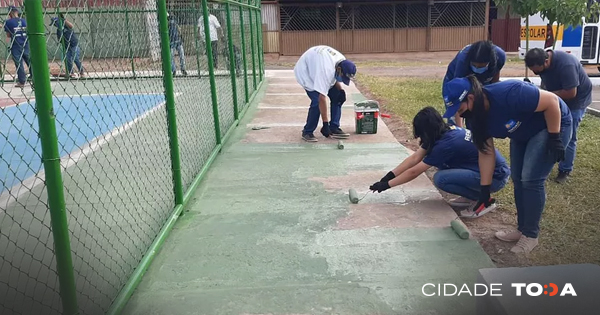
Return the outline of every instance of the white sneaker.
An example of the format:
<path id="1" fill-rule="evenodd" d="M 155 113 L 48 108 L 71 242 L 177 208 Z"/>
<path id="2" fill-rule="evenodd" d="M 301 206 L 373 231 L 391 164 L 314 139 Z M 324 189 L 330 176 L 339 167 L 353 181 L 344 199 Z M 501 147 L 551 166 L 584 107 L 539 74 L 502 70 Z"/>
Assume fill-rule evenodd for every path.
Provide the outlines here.
<path id="1" fill-rule="evenodd" d="M 508 232 L 503 231 L 499 231 L 495 233 L 496 238 L 503 241 L 508 242 L 516 242 L 521 239 L 522 234 L 520 231 L 516 230 L 512 230 Z"/>
<path id="2" fill-rule="evenodd" d="M 80 77 L 78 73 L 74 73 L 69 76 L 74 79 L 78 79 Z"/>
<path id="3" fill-rule="evenodd" d="M 460 197 L 452 199 L 448 202 L 450 206 L 457 207 L 465 207 L 474 206 L 475 202 L 475 201 L 468 199 L 464 197 Z"/>
<path id="4" fill-rule="evenodd" d="M 536 238 L 529 238 L 523 235 L 521 237 L 515 246 L 511 248 L 511 252 L 516 253 L 522 253 L 526 254 L 531 252 L 538 244 L 538 239 Z"/>
<path id="5" fill-rule="evenodd" d="M 479 211 L 474 211 L 471 209 L 464 210 L 460 212 L 460 216 L 463 218 L 469 218 L 473 219 L 481 217 L 489 212 L 493 211 L 496 207 L 496 203 L 492 204 L 486 208 L 481 207 L 477 210 Z"/>

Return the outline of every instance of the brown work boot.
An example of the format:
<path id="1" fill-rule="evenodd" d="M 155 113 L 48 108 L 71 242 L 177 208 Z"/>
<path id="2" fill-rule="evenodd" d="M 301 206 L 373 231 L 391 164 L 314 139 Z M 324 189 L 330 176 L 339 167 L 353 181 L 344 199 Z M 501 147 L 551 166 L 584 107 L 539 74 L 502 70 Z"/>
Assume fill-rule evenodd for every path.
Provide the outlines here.
<path id="1" fill-rule="evenodd" d="M 522 253 L 527 254 L 531 252 L 538 244 L 538 238 L 530 238 L 523 235 L 522 235 L 518 242 L 517 243 L 512 249 L 511 247 L 511 252 L 516 253 Z"/>
<path id="2" fill-rule="evenodd" d="M 517 230 L 513 230 L 508 232 L 503 231 L 499 231 L 495 233 L 495 236 L 499 239 L 506 242 L 516 242 L 520 240 L 522 235 L 523 234 L 519 231 Z"/>

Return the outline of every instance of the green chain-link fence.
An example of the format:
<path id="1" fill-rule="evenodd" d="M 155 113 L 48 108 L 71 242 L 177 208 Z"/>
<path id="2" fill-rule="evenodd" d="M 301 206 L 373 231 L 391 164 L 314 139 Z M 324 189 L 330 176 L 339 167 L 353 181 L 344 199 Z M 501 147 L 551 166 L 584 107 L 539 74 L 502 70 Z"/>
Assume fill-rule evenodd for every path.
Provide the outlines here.
<path id="1" fill-rule="evenodd" d="M 78 0 L 26 0 L 3 21 L 5 29 L 15 33 L 9 41 L 3 40 L 2 83 L 0 90 L 0 295 L 0 314 L 99 314 L 120 312 L 198 183 L 245 111 L 264 78 L 260 5 L 259 0 Z M 3 0 L 0 4 L 9 13 L 8 3 Z M 33 76 L 29 76 L 28 58 L 31 66 Z"/>

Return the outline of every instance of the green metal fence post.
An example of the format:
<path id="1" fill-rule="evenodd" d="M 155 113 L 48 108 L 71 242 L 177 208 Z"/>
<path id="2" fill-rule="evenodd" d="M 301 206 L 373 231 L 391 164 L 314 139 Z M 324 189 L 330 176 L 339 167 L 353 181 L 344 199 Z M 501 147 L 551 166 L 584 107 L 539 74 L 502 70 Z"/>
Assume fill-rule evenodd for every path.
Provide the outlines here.
<path id="1" fill-rule="evenodd" d="M 252 16 L 253 14 L 253 9 L 249 8 L 248 10 L 249 14 L 250 33 L 251 39 L 251 43 L 252 63 L 253 84 L 253 91 L 257 89 L 256 70 L 256 60 L 255 41 L 255 37 L 254 33 L 255 33 L 254 25 Z"/>
<path id="2" fill-rule="evenodd" d="M 257 9 L 254 11 L 256 16 L 257 34 L 257 54 L 259 74 L 259 81 L 263 81 L 263 74 L 262 53 L 262 25 L 261 21 L 262 21 L 260 9 Z"/>
<path id="3" fill-rule="evenodd" d="M 247 59 L 246 46 L 245 33 L 244 14 L 244 10 L 242 7 L 238 7 L 238 12 L 240 19 L 241 36 L 242 46 L 242 53 L 244 72 L 244 77 L 245 99 L 245 103 L 248 104 L 249 100 L 249 88 L 247 71 L 248 69 Z"/>
<path id="4" fill-rule="evenodd" d="M 192 5 L 194 13 L 194 22 L 195 20 L 194 27 L 194 36 L 196 47 L 196 55 L 197 63 L 198 77 L 201 77 L 200 56 L 199 31 L 198 33 L 198 29 L 196 24 L 199 19 L 198 14 L 199 8 L 197 8 L 196 1 L 192 0 Z"/>
<path id="5" fill-rule="evenodd" d="M 74 274 L 65 201 L 57 134 L 50 81 L 50 75 L 45 34 L 42 1 L 36 0 L 25 0 L 26 21 L 28 25 L 27 33 L 31 51 L 37 52 L 31 55 L 31 60 L 35 90 L 35 99 L 44 169 L 49 211 L 50 213 L 57 272 L 58 276 L 63 313 L 69 315 L 78 313 L 77 295 Z"/>
<path id="6" fill-rule="evenodd" d="M 173 76 L 171 68 L 171 54 L 169 33 L 167 17 L 167 11 L 166 0 L 158 0 L 158 5 L 159 33 L 160 37 L 163 75 L 163 81 L 165 93 L 168 129 L 173 180 L 174 184 L 175 204 L 179 205 L 183 203 L 183 188 L 181 172 L 176 115 L 176 110 L 174 93 Z"/>
<path id="7" fill-rule="evenodd" d="M 125 19 L 127 32 L 129 51 L 131 63 L 131 67 L 134 79 L 135 78 L 136 78 L 135 66 L 134 59 L 132 43 L 131 35 L 131 31 L 129 23 L 129 10 L 127 10 L 128 7 L 127 0 L 124 0 L 125 14 Z"/>
<path id="8" fill-rule="evenodd" d="M 205 40 L 206 52 L 208 61 L 209 71 L 211 90 L 211 96 L 213 108 L 214 123 L 217 145 L 222 143 L 220 127 L 217 96 L 214 70 L 213 53 L 218 53 L 212 51 L 212 46 L 210 42 L 211 41 L 209 25 L 209 20 L 208 7 L 207 0 L 201 0 L 203 12 L 203 22 L 204 26 Z"/>
<path id="9" fill-rule="evenodd" d="M 260 54 L 262 69 L 262 74 L 264 78 L 265 73 L 265 69 L 264 50 L 264 42 L 262 28 L 261 29 L 261 42 L 260 40 L 261 45 L 260 50 Z M 262 20 L 262 1 L 259 1 L 259 9 L 261 16 L 261 22 Z"/>
<path id="10" fill-rule="evenodd" d="M 226 9 L 226 15 L 227 31 L 229 52 L 230 68 L 230 73 L 232 88 L 232 93 L 234 112 L 234 119 L 238 121 L 238 106 L 237 87 L 236 76 L 237 78 L 236 65 L 235 54 L 233 46 L 232 28 L 230 3 L 228 1 L 225 5 Z"/>

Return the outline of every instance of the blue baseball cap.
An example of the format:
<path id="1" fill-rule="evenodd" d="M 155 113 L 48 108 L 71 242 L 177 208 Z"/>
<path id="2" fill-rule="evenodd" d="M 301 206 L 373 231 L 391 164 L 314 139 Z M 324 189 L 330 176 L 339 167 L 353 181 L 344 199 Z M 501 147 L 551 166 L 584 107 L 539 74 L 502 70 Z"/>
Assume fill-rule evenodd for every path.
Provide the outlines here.
<path id="1" fill-rule="evenodd" d="M 448 118 L 452 117 L 456 114 L 459 109 L 461 104 L 464 100 L 468 94 L 471 89 L 471 84 L 468 78 L 455 78 L 448 82 L 444 85 L 442 93 L 444 100 L 446 110 L 442 118 Z"/>
<path id="2" fill-rule="evenodd" d="M 50 26 L 53 26 L 57 24 L 55 23 L 59 20 L 58 19 L 57 17 L 52 17 L 54 18 L 51 18 Z"/>
<path id="3" fill-rule="evenodd" d="M 20 13 L 20 9 L 15 6 L 9 6 L 8 11 L 8 13 L 11 13 L 12 11 L 16 11 Z"/>
<path id="4" fill-rule="evenodd" d="M 357 71 L 356 67 L 354 63 L 348 60 L 344 60 L 340 62 L 339 67 L 341 68 L 342 72 L 342 80 L 344 84 L 349 85 L 350 81 L 355 75 Z"/>

